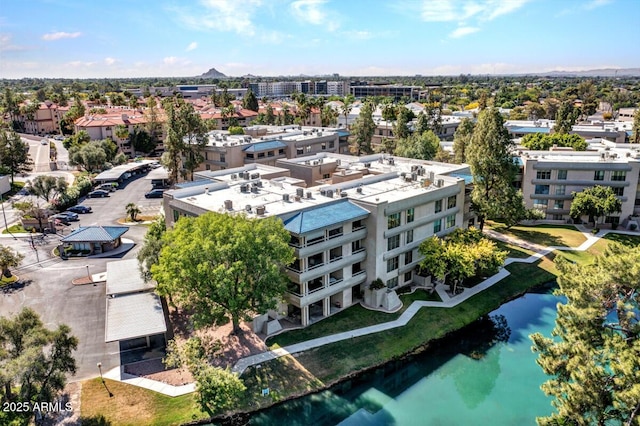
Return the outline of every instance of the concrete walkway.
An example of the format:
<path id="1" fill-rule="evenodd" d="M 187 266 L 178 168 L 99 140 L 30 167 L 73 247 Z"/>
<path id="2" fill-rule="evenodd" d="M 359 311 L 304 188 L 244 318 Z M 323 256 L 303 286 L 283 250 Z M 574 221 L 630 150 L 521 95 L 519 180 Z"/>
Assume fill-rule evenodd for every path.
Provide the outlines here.
<path id="1" fill-rule="evenodd" d="M 439 284 L 435 289 L 442 301 L 414 301 L 396 320 L 313 339 L 240 359 L 231 370 L 241 375 L 249 367 L 284 356 L 302 352 L 325 345 L 383 331 L 405 326 L 422 307 L 451 308 L 490 287 L 510 275 L 509 271 L 503 267 L 497 273 L 471 288 L 465 288 L 463 292 L 452 297 L 447 293 L 445 285 Z M 527 258 L 507 258 L 504 266 L 517 262 L 524 263 L 533 263 L 554 250 L 568 251 L 583 251 L 588 249 L 602 237 L 609 233 L 614 233 L 639 236 L 640 232 L 603 230 L 596 235 L 592 235 L 585 227 L 577 225 L 576 229 L 583 233 L 586 239 L 579 247 L 551 246 L 547 247 L 534 244 L 489 230 L 485 230 L 485 234 L 493 238 L 525 248 L 536 252 Z M 195 391 L 195 383 L 181 386 L 172 386 L 164 383 L 127 374 L 123 372 L 123 366 L 107 372 L 104 377 L 141 387 L 171 396 L 183 395 Z"/>

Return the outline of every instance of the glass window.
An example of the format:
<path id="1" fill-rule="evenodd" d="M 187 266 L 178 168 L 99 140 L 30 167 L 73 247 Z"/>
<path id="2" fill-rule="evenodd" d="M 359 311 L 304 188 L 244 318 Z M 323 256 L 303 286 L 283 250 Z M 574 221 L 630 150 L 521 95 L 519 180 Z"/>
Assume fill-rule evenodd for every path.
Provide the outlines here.
<path id="1" fill-rule="evenodd" d="M 557 179 L 560 180 L 566 180 L 567 178 L 567 170 L 558 170 L 557 175 Z"/>
<path id="2" fill-rule="evenodd" d="M 326 142 L 322 142 L 321 145 L 321 150 L 325 150 L 326 148 Z"/>
<path id="3" fill-rule="evenodd" d="M 554 203 L 554 209 L 564 209 L 564 201 L 562 200 L 556 200 Z"/>
<path id="4" fill-rule="evenodd" d="M 447 200 L 447 207 L 448 209 L 456 207 L 456 196 L 449 196 Z"/>
<path id="5" fill-rule="evenodd" d="M 556 185 L 555 191 L 555 195 L 565 195 L 566 187 L 565 185 Z"/>
<path id="6" fill-rule="evenodd" d="M 388 229 L 392 229 L 400 225 L 400 213 L 396 213 L 388 216 Z"/>
<path id="7" fill-rule="evenodd" d="M 389 237 L 388 240 L 388 246 L 387 250 L 392 250 L 398 248 L 400 245 L 400 235 L 394 235 L 396 236 Z"/>
<path id="8" fill-rule="evenodd" d="M 411 271 L 404 273 L 404 282 L 406 283 L 411 281 L 412 279 L 412 273 Z"/>
<path id="9" fill-rule="evenodd" d="M 434 220 L 434 224 L 433 233 L 435 234 L 441 231 L 441 225 L 442 221 L 443 220 L 439 219 L 435 221 Z"/>
<path id="10" fill-rule="evenodd" d="M 296 149 L 296 154 L 299 155 L 303 155 L 304 153 L 304 149 L 301 147 L 300 147 Z"/>
<path id="11" fill-rule="evenodd" d="M 394 278 L 387 280 L 387 287 L 390 288 L 395 288 L 398 284 L 398 277 L 394 277 Z"/>
<path id="12" fill-rule="evenodd" d="M 226 158 L 224 153 L 221 153 L 220 156 L 220 162 L 226 162 Z"/>
<path id="13" fill-rule="evenodd" d="M 553 214 L 552 216 L 552 220 L 564 220 L 564 216 L 560 214 Z"/>
<path id="14" fill-rule="evenodd" d="M 626 172 L 624 171 L 612 171 L 611 176 L 611 180 L 614 181 L 625 181 L 626 177 Z"/>
<path id="15" fill-rule="evenodd" d="M 254 154 L 252 153 L 247 153 L 246 156 L 246 158 L 251 159 L 255 158 L 254 157 Z"/>
<path id="16" fill-rule="evenodd" d="M 594 172 L 594 180 L 596 181 L 600 181 L 604 180 L 604 171 L 602 170 L 598 170 Z"/>
<path id="17" fill-rule="evenodd" d="M 279 149 L 278 153 L 279 155 L 283 155 L 285 154 L 285 150 L 283 149 Z"/>
<path id="18" fill-rule="evenodd" d="M 409 223 L 414 221 L 414 208 L 411 208 L 406 211 L 406 222 Z"/>
<path id="19" fill-rule="evenodd" d="M 616 196 L 623 196 L 624 194 L 624 187 L 612 187 L 612 189 Z"/>
<path id="20" fill-rule="evenodd" d="M 453 215 L 447 216 L 446 221 L 446 229 L 448 229 L 454 226 L 455 226 L 455 220 L 456 216 L 455 214 Z"/>
<path id="21" fill-rule="evenodd" d="M 442 200 L 436 200 L 435 203 L 435 210 L 434 208 L 435 213 L 438 213 L 442 211 Z"/>
<path id="22" fill-rule="evenodd" d="M 309 153 L 311 152 L 311 146 L 309 145 L 307 146 L 306 147 L 306 152 Z"/>
<path id="23" fill-rule="evenodd" d="M 263 158 L 265 157 L 265 153 L 264 152 L 260 152 L 259 154 L 258 152 L 258 158 Z"/>
<path id="24" fill-rule="evenodd" d="M 408 264 L 412 263 L 413 259 L 413 250 L 412 250 L 405 253 L 404 261 L 404 265 L 408 265 Z"/>
<path id="25" fill-rule="evenodd" d="M 533 203 L 533 207 L 536 209 L 546 209 L 548 205 L 548 201 L 546 200 L 534 199 Z"/>
<path id="26" fill-rule="evenodd" d="M 413 242 L 413 230 L 410 230 L 406 232 L 406 239 L 405 243 L 408 244 Z"/>
<path id="27" fill-rule="evenodd" d="M 387 260 L 387 272 L 391 272 L 397 269 L 398 269 L 398 263 L 399 257 L 397 256 L 393 258 Z"/>
<path id="28" fill-rule="evenodd" d="M 331 148 L 329 149 L 334 148 L 334 141 L 330 141 L 329 144 L 329 148 Z"/>
<path id="29" fill-rule="evenodd" d="M 355 253 L 363 249 L 364 246 L 362 240 L 352 241 L 352 253 Z"/>
<path id="30" fill-rule="evenodd" d="M 551 170 L 538 170 L 536 174 L 536 179 L 547 180 L 551 179 Z"/>
<path id="31" fill-rule="evenodd" d="M 535 185 L 535 192 L 533 193 L 540 195 L 545 195 L 549 194 L 549 185 Z"/>

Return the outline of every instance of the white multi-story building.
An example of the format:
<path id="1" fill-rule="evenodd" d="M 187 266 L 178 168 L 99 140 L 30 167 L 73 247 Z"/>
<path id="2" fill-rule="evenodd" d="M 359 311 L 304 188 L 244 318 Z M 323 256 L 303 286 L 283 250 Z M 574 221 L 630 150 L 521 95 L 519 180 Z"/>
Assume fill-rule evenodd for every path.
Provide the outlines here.
<path id="1" fill-rule="evenodd" d="M 442 235 L 469 224 L 469 207 L 465 200 L 465 187 L 468 182 L 468 166 L 455 165 L 374 155 L 361 157 L 327 153 L 304 159 L 280 160 L 276 166 L 252 164 L 240 168 L 199 173 L 203 183 L 165 192 L 164 204 L 168 227 L 182 216 L 196 216 L 209 211 L 243 214 L 253 218 L 278 216 L 291 235 L 291 246 L 295 249 L 296 261 L 286 269 L 290 280 L 286 309 L 288 320 L 305 326 L 362 300 L 367 285 L 376 278 L 382 280 L 388 288 L 375 302 L 375 308 L 395 309 L 400 304 L 394 289 L 414 282 L 415 269 L 421 260 L 418 247 L 423 240 L 433 235 Z M 313 177 L 321 175 L 323 179 L 316 181 Z"/>

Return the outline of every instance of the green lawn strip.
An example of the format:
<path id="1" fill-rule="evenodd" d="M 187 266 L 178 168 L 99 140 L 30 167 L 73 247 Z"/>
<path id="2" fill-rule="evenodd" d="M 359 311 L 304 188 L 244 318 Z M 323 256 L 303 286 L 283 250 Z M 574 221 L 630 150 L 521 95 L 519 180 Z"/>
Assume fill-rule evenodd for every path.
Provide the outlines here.
<path id="1" fill-rule="evenodd" d="M 502 250 L 507 252 L 507 257 L 518 258 L 526 258 L 534 254 L 534 252 L 525 248 L 523 248 L 513 244 L 507 243 L 503 241 L 495 239 L 491 239 L 496 245 L 498 249 Z"/>
<path id="2" fill-rule="evenodd" d="M 568 225 L 552 225 L 544 224 L 532 226 L 515 226 L 508 229 L 503 224 L 496 222 L 487 222 L 487 228 L 491 229 L 497 232 L 532 243 L 544 246 L 559 246 L 576 247 L 583 243 L 586 239 L 583 234 L 572 226 Z"/>
<path id="3" fill-rule="evenodd" d="M 435 293 L 431 294 L 423 289 L 418 289 L 410 294 L 405 294 L 400 296 L 403 305 L 400 311 L 395 313 L 388 313 L 367 309 L 359 305 L 355 305 L 348 308 L 317 323 L 303 329 L 293 330 L 286 332 L 268 339 L 267 343 L 271 349 L 282 347 L 301 342 L 325 336 L 381 323 L 395 320 L 416 300 L 427 300 L 440 301 L 439 297 Z"/>
<path id="4" fill-rule="evenodd" d="M 138 425 L 142 424 L 159 426 L 178 425 L 197 420 L 210 417 L 198 409 L 194 393 L 176 397 L 170 397 L 144 388 L 115 381 L 105 379 L 106 389 L 99 377 L 82 382 L 81 403 L 81 414 L 82 424 L 110 424 L 114 426 L 125 425 Z M 109 397 L 109 391 L 113 396 Z"/>
<path id="5" fill-rule="evenodd" d="M 13 233 L 28 233 L 29 231 L 24 229 L 24 227 L 20 224 L 15 224 L 11 226 L 2 230 L 2 234 Z"/>

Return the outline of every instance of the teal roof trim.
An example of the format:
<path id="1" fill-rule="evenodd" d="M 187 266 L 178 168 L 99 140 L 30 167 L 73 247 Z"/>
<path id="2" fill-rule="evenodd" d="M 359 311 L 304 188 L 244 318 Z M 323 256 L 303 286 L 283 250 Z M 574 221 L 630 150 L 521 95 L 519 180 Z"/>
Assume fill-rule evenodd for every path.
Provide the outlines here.
<path id="1" fill-rule="evenodd" d="M 278 140 L 268 141 L 260 142 L 253 144 L 243 149 L 244 152 L 258 152 L 270 150 L 275 149 L 285 148 L 287 145 L 282 142 Z"/>
<path id="2" fill-rule="evenodd" d="M 297 235 L 302 235 L 316 230 L 325 228 L 334 225 L 367 217 L 369 213 L 367 210 L 354 204 L 347 200 L 321 206 L 308 210 L 300 212 L 284 222 L 286 230 Z"/>

